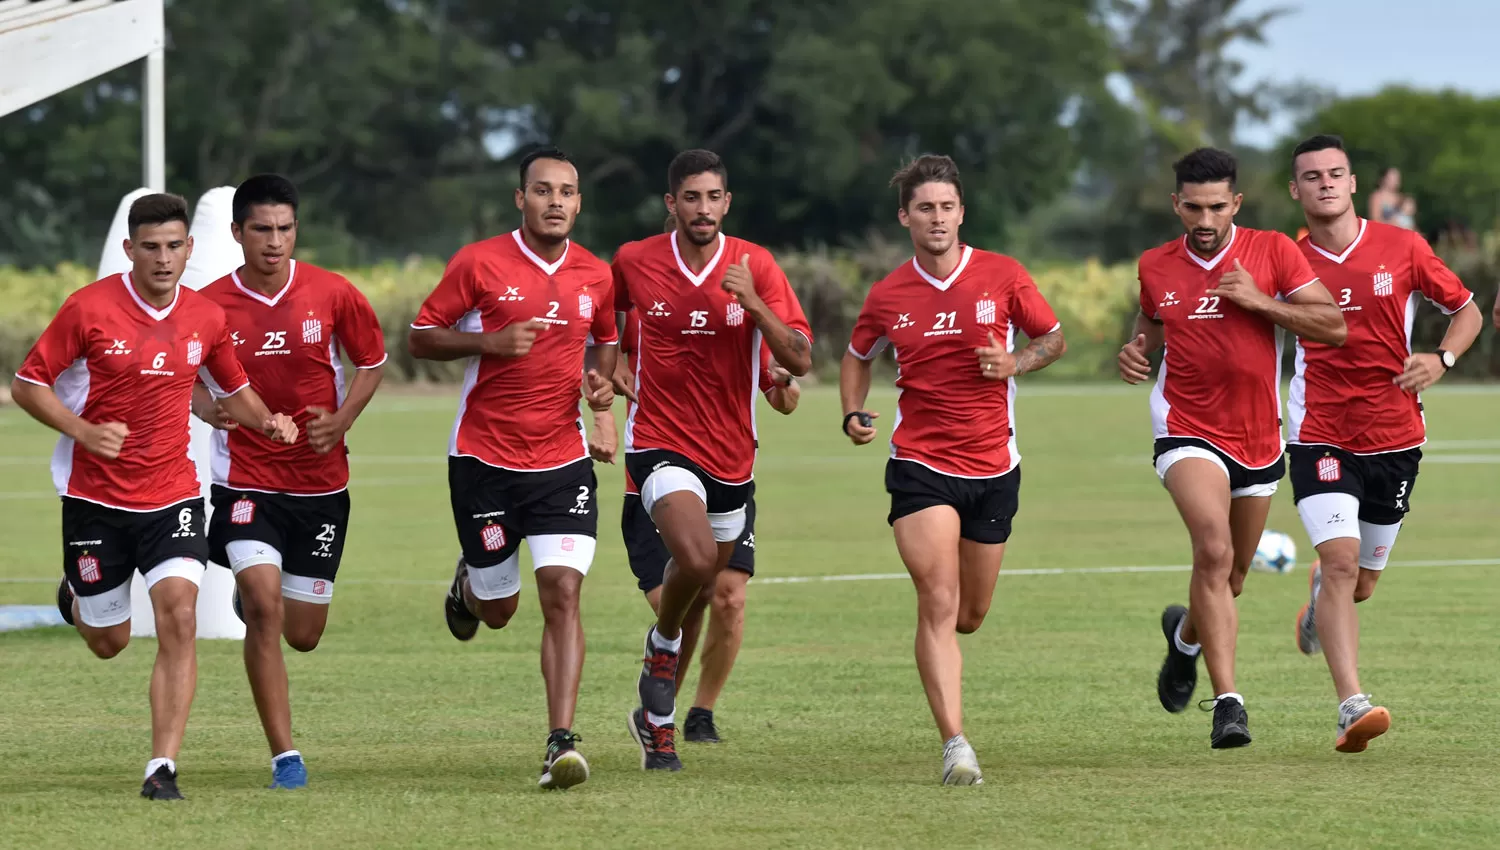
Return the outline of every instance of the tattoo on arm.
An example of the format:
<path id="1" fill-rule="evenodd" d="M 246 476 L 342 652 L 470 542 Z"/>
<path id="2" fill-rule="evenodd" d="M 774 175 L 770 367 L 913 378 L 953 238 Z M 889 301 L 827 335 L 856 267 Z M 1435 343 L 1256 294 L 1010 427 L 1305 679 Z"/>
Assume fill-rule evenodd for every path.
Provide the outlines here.
<path id="1" fill-rule="evenodd" d="M 1032 340 L 1015 358 L 1015 374 L 1020 375 L 1039 370 L 1057 360 L 1067 348 L 1061 330 L 1056 330 Z"/>

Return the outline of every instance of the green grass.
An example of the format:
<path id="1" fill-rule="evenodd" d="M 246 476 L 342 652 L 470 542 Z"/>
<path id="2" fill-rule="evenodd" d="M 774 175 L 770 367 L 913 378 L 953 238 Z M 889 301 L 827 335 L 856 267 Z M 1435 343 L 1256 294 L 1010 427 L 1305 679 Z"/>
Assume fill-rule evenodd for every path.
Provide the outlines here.
<path id="1" fill-rule="evenodd" d="M 69 629 L 0 634 L 0 847 L 504 846 L 605 847 L 1488 847 L 1499 833 L 1500 569 L 1489 565 L 1406 565 L 1402 563 L 1500 558 L 1499 393 L 1433 392 L 1426 405 L 1434 440 L 1393 565 L 1363 614 L 1363 681 L 1395 715 L 1393 731 L 1360 757 L 1332 751 L 1335 698 L 1322 661 L 1296 653 L 1291 622 L 1305 595 L 1305 561 L 1288 578 L 1253 573 L 1241 603 L 1240 680 L 1256 742 L 1244 751 L 1211 752 L 1207 713 L 1164 714 L 1152 686 L 1162 650 L 1157 624 L 1162 605 L 1185 598 L 1185 573 L 1011 575 L 1001 581 L 985 628 L 965 639 L 967 731 L 987 772 L 982 788 L 940 788 L 940 746 L 910 656 L 914 594 L 906 580 L 751 584 L 744 651 L 718 710 L 724 745 L 684 745 L 681 775 L 644 775 L 625 728 L 647 615 L 616 534 L 620 470 L 601 467 L 602 541 L 583 601 L 590 644 L 577 722 L 595 777 L 564 795 L 535 789 L 546 729 L 537 651 L 540 623 L 530 578 L 514 625 L 461 646 L 447 635 L 439 608 L 455 550 L 442 459 L 454 403 L 450 397 L 387 394 L 377 399 L 354 433 L 354 521 L 327 635 L 316 653 L 289 657 L 297 744 L 308 757 L 313 785 L 306 793 L 268 793 L 268 756 L 233 642 L 200 643 L 200 685 L 180 764 L 188 804 L 151 806 L 135 796 L 149 744 L 146 686 L 154 645 L 143 639 L 112 662 L 96 661 Z M 1145 389 L 1022 391 L 1019 415 L 1026 479 L 1006 567 L 1017 570 L 1186 563 L 1186 538 L 1150 467 Z M 763 577 L 901 572 L 885 521 L 881 447 L 856 450 L 839 437 L 836 397 L 818 388 L 791 419 L 763 412 L 758 547 Z M 52 437 L 14 408 L 0 411 L 0 603 L 49 603 L 58 566 L 58 510 L 46 474 Z M 1285 484 L 1269 523 L 1306 544 Z M 873 403 L 891 421 L 894 397 L 885 391 Z"/>

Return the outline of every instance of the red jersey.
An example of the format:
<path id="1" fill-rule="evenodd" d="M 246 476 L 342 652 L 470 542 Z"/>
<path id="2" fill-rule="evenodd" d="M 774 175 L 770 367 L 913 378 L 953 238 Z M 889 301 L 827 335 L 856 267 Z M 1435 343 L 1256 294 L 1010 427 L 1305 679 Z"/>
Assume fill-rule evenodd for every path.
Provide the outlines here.
<path id="1" fill-rule="evenodd" d="M 58 494 L 139 513 L 156 510 L 199 496 L 201 491 L 190 449 L 189 420 L 193 388 L 200 375 L 219 398 L 234 394 L 250 384 L 238 363 L 222 309 L 198 293 L 180 285 L 171 304 L 159 310 L 143 301 L 126 274 L 106 277 L 72 294 L 39 338 L 17 374 L 22 381 L 52 387 L 64 406 L 91 423 L 121 422 L 130 429 L 118 458 L 110 461 L 90 453 L 68 436 L 60 437 L 50 465 Z"/>
<path id="2" fill-rule="evenodd" d="M 313 416 L 306 410 L 310 405 L 336 412 L 344 398 L 345 378 L 341 352 L 359 369 L 375 368 L 385 362 L 384 338 L 377 317 L 367 299 L 343 276 L 291 259 L 287 284 L 273 296 L 265 296 L 244 286 L 236 271 L 200 291 L 224 310 L 239 360 L 270 410 L 291 414 L 304 435 Z M 317 454 L 305 438 L 289 445 L 276 443 L 257 431 L 241 428 L 230 431 L 214 430 L 211 440 L 211 466 L 214 483 L 236 489 L 304 495 L 326 495 L 346 489 L 349 476 L 347 451 L 342 442 L 327 454 Z"/>
<path id="3" fill-rule="evenodd" d="M 632 344 L 636 351 L 635 390 L 640 403 L 629 410 L 625 431 L 625 452 L 662 449 L 682 454 L 714 478 L 730 484 L 746 483 L 752 476 L 756 448 L 755 405 L 763 342 L 761 332 L 736 300 L 720 286 L 726 269 L 748 253 L 757 294 L 780 320 L 811 341 L 811 329 L 786 277 L 769 251 L 748 241 L 720 234 L 716 252 L 702 271 L 694 273 L 682 259 L 674 232 L 623 245 L 614 258 L 615 306 L 620 312 L 639 311 L 639 324 Z"/>
<path id="4" fill-rule="evenodd" d="M 637 337 L 639 333 L 639 319 L 636 311 L 633 310 L 626 314 L 624 328 L 622 332 L 622 342 L 627 343 L 621 353 L 629 358 L 629 363 L 632 374 L 638 366 L 637 351 L 628 345 L 629 341 Z M 776 387 L 775 382 L 770 370 L 770 365 L 773 359 L 768 346 L 763 345 L 761 353 L 761 365 L 759 374 L 758 385 L 760 392 L 768 394 Z M 624 471 L 626 495 L 639 495 L 638 485 L 633 481 L 627 466 Z M 627 398 L 626 403 L 627 419 L 633 405 Z"/>
<path id="5" fill-rule="evenodd" d="M 1205 259 L 1188 249 L 1185 236 L 1142 254 L 1139 263 L 1141 313 L 1163 323 L 1166 348 L 1151 402 L 1155 438 L 1186 437 L 1200 438 L 1248 468 L 1265 468 L 1282 457 L 1280 381 L 1281 346 L 1279 329 L 1272 322 L 1208 293 L 1239 260 L 1265 294 L 1282 299 L 1318 280 L 1293 241 L 1282 233 L 1233 227 L 1228 241 L 1213 259 Z"/>
<path id="6" fill-rule="evenodd" d="M 892 458 L 914 461 L 945 475 L 968 478 L 990 478 L 1010 472 L 1019 462 L 1014 415 L 1015 382 L 984 379 L 975 349 L 989 344 L 990 333 L 1012 350 L 1017 329 L 1034 338 L 1059 329 L 1058 319 L 1023 266 L 1013 258 L 964 245 L 959 264 L 945 280 L 934 278 L 913 259 L 871 287 L 853 330 L 849 351 L 865 361 L 873 358 L 888 344 L 893 347 L 897 364 L 898 410 L 890 441 Z"/>
<path id="7" fill-rule="evenodd" d="M 616 344 L 609 266 L 571 240 L 556 263 L 548 263 L 527 247 L 519 230 L 463 247 L 450 261 L 439 284 L 424 303 L 411 327 L 415 329 L 442 327 L 473 333 L 494 333 L 514 323 L 535 319 L 550 326 L 538 334 L 531 350 L 522 357 L 477 356 L 468 360 L 449 455 L 473 457 L 492 466 L 519 471 L 545 471 L 589 457 L 579 406 L 586 344 Z"/>
<path id="8" fill-rule="evenodd" d="M 1411 352 L 1410 339 L 1418 296 L 1425 297 L 1450 316 L 1473 300 L 1473 295 L 1433 252 L 1421 235 L 1406 229 L 1361 219 L 1359 235 L 1340 255 L 1331 254 L 1304 238 L 1298 246 L 1342 309 L 1349 333 L 1342 348 L 1299 339 L 1289 401 L 1289 442 L 1330 445 L 1360 454 L 1402 451 L 1425 443 L 1425 426 L 1419 397 L 1393 385 Z"/>

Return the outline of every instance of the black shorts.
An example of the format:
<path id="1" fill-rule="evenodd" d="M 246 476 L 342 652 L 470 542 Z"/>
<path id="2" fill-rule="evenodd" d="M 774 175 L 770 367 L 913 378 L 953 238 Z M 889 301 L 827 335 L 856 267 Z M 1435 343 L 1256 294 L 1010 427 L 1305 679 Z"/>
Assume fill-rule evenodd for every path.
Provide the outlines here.
<path id="1" fill-rule="evenodd" d="M 1327 445 L 1294 445 L 1289 448 L 1294 499 L 1297 503 L 1309 496 L 1325 493 L 1350 494 L 1359 500 L 1359 521 L 1378 525 L 1391 525 L 1400 522 L 1408 511 L 1422 456 L 1421 448 L 1371 455 L 1360 455 Z"/>
<path id="2" fill-rule="evenodd" d="M 204 563 L 208 562 L 208 545 L 204 533 L 204 505 L 200 496 L 151 512 L 137 512 L 107 507 L 76 498 L 62 497 L 63 564 L 66 577 L 76 596 L 84 597 L 97 595 L 113 590 L 130 581 L 132 572 L 137 570 L 144 574 L 166 560 L 181 557 Z"/>
<path id="3" fill-rule="evenodd" d="M 626 454 L 626 465 L 632 480 L 639 486 L 644 486 L 647 479 L 652 472 L 663 466 L 679 467 L 693 474 L 703 486 L 706 496 L 705 502 L 708 514 L 722 514 L 731 513 L 745 507 L 751 495 L 753 483 L 749 481 L 739 484 L 725 483 L 711 476 L 695 463 L 678 453 L 659 449 L 650 449 Z"/>
<path id="4" fill-rule="evenodd" d="M 631 570 L 637 578 L 639 590 L 648 592 L 662 584 L 665 567 L 670 555 L 651 517 L 645 510 L 639 495 L 626 493 L 623 500 L 621 514 L 621 530 Z M 755 545 L 754 528 L 756 509 L 752 482 L 750 497 L 746 505 L 746 524 L 727 566 L 753 576 L 755 571 Z"/>
<path id="5" fill-rule="evenodd" d="M 1219 458 L 1227 470 L 1231 492 L 1272 484 L 1280 481 L 1286 475 L 1286 462 L 1285 455 L 1280 456 L 1273 464 L 1262 468 L 1248 468 L 1204 440 L 1195 438 L 1167 437 L 1155 439 L 1152 462 L 1154 466 L 1158 458 L 1167 452 L 1177 448 L 1192 447 L 1207 450 Z"/>
<path id="6" fill-rule="evenodd" d="M 978 479 L 945 475 L 913 461 L 890 459 L 885 474 L 886 491 L 892 496 L 888 522 L 893 525 L 897 519 L 934 506 L 945 505 L 953 507 L 960 516 L 960 538 L 984 544 L 1001 544 L 1008 540 L 1017 511 L 1021 473 L 1019 466 L 1000 476 Z"/>
<path id="7" fill-rule="evenodd" d="M 232 566 L 225 547 L 232 541 L 256 541 L 274 548 L 280 553 L 282 573 L 333 582 L 340 565 L 350 513 L 350 499 L 347 491 L 327 495 L 306 496 L 239 490 L 213 485 L 209 496 L 213 509 L 208 531 L 210 559 L 226 568 Z"/>
<path id="8" fill-rule="evenodd" d="M 533 535 L 573 534 L 597 539 L 598 508 L 596 496 L 597 482 L 591 459 L 585 458 L 557 469 L 533 472 L 507 470 L 485 464 L 473 457 L 449 457 L 449 485 L 452 510 L 464 559 L 470 567 L 484 568 L 501 564 L 515 554 L 523 538 Z"/>

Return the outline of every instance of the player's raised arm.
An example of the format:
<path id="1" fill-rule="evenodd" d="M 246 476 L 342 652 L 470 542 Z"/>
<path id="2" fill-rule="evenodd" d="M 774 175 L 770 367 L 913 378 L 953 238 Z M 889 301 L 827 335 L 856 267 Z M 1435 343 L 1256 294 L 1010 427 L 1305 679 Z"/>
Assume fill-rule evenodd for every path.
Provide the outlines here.
<path id="1" fill-rule="evenodd" d="M 1347 336 L 1347 328 L 1341 311 L 1332 296 L 1312 272 L 1305 259 L 1290 240 L 1283 236 L 1278 241 L 1278 279 L 1274 284 L 1282 299 L 1267 294 L 1237 257 L 1232 269 L 1221 277 L 1216 288 L 1208 290 L 1209 295 L 1222 297 L 1248 311 L 1255 313 L 1304 339 L 1334 346 L 1342 346 Z"/>
<path id="2" fill-rule="evenodd" d="M 794 376 L 804 376 L 811 369 L 811 352 L 808 332 L 782 319 L 778 312 L 786 313 L 792 321 L 802 325 L 806 324 L 784 275 L 773 261 L 761 271 L 764 279 L 758 283 L 751 267 L 751 257 L 747 252 L 725 272 L 722 287 L 733 295 L 760 330 L 774 358 Z"/>

